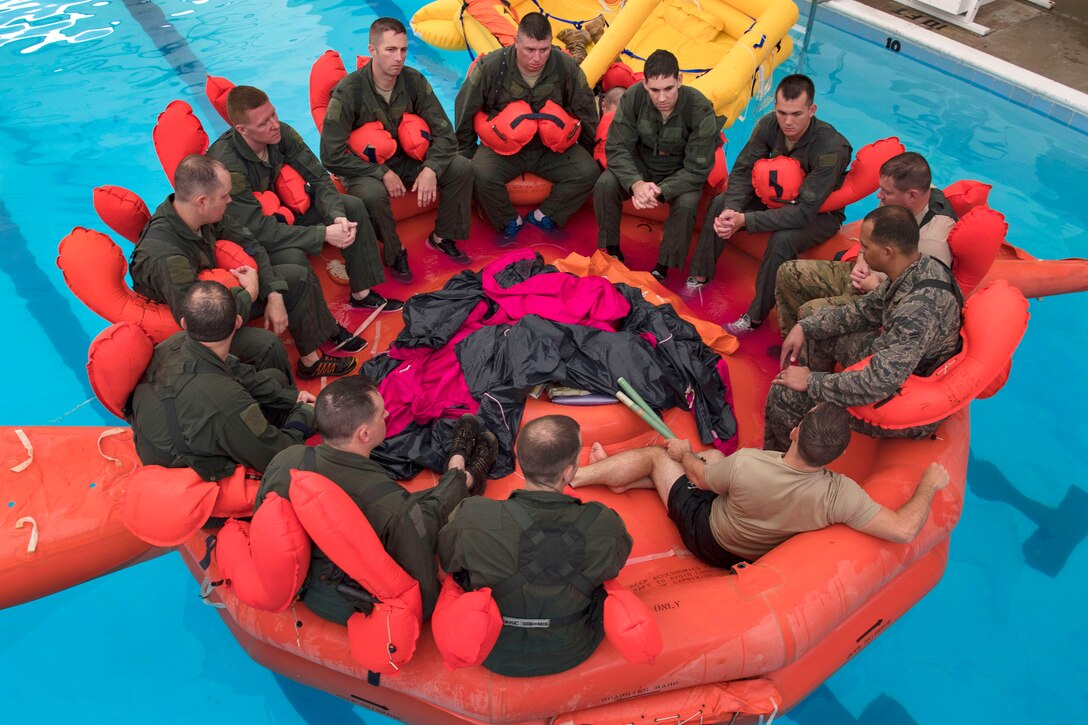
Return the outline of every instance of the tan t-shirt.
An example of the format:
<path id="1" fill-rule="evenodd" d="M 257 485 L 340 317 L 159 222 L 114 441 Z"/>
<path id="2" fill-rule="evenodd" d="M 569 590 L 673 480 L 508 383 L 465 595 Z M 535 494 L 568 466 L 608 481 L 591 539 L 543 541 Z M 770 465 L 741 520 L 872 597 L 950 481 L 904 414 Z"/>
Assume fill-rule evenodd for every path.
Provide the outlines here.
<path id="1" fill-rule="evenodd" d="M 524 70 L 522 70 L 519 65 L 519 71 L 529 88 L 534 88 L 543 72 L 544 67 L 533 75 Z"/>
<path id="2" fill-rule="evenodd" d="M 708 488 L 719 495 L 712 504 L 710 519 L 711 529 L 718 543 L 728 551 L 753 561 L 796 533 L 820 529 L 835 523 L 843 523 L 854 528 L 868 523 L 882 508 L 855 482 L 846 476 L 823 469 L 812 472 L 793 468 L 784 462 L 782 453 L 755 449 L 741 449 L 729 457 L 706 468 L 704 476 Z"/>
<path id="3" fill-rule="evenodd" d="M 920 227 L 919 251 L 940 260 L 947 266 L 952 267 L 952 253 L 947 241 L 948 236 L 956 221 L 949 216 L 941 215 L 935 215 L 928 223 Z M 916 220 L 920 225 L 928 210 L 928 207 L 916 216 Z"/>

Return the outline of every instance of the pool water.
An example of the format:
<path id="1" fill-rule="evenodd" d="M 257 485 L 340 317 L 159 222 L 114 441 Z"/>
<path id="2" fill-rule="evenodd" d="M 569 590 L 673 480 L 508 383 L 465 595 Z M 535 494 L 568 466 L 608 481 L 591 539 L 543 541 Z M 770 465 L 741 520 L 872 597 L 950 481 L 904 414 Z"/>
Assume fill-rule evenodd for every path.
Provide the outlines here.
<path id="1" fill-rule="evenodd" d="M 0 425 L 113 425 L 115 420 L 94 401 L 83 370 L 88 343 L 106 324 L 70 295 L 54 262 L 57 242 L 75 225 L 105 229 L 91 208 L 91 188 L 107 183 L 129 187 L 154 207 L 169 189 L 150 145 L 155 116 L 175 97 L 190 101 L 213 138 L 225 128 L 202 95 L 206 72 L 265 88 L 286 120 L 317 148 L 306 95 L 310 64 L 327 48 L 365 53 L 367 27 L 380 14 L 407 20 L 422 1 L 269 0 L 231 2 L 103 0 L 53 4 L 0 0 L 0 145 L 8 156 L 0 168 L 0 297 L 8 300 L 4 328 L 13 350 L 0 361 L 0 375 L 10 383 Z M 1082 599 L 1086 595 L 1088 507 L 1080 452 L 1087 450 L 1081 358 L 1088 338 L 1084 294 L 1032 302 L 1032 320 L 1006 387 L 996 398 L 974 403 L 971 465 L 963 517 L 953 536 L 948 572 L 936 589 L 783 720 L 798 723 L 1050 722 L 1076 720 L 1088 704 L 1083 649 L 1088 643 Z M 200 602 L 196 585 L 174 554 L 0 614 L 1 711 L 6 722 L 190 722 L 197 717 L 258 722 L 387 722 L 383 718 L 277 676 L 249 660 L 213 610 Z M 1086 137 L 965 83 L 817 22 L 804 69 L 817 83 L 819 116 L 834 123 L 857 147 L 892 134 L 928 157 L 939 185 L 971 177 L 994 185 L 990 204 L 1008 216 L 1011 241 L 1040 257 L 1082 256 L 1088 248 L 1088 207 L 1075 198 L 1088 162 Z M 409 62 L 424 71 L 449 109 L 468 54 L 438 52 L 412 39 Z M 729 130 L 731 162 L 759 113 L 756 109 Z M 867 211 L 871 201 L 849 208 L 851 219 Z"/>

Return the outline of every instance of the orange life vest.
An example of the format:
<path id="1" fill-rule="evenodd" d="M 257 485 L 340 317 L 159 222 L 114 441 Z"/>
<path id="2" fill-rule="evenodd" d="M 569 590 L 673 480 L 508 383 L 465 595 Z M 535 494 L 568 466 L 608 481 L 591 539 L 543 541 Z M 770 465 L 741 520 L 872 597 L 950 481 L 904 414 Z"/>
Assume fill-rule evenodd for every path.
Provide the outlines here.
<path id="1" fill-rule="evenodd" d="M 207 151 L 209 139 L 201 124 L 194 114 L 190 105 L 184 101 L 175 100 L 159 115 L 153 131 L 153 140 L 157 155 L 169 181 L 173 185 L 174 172 L 182 159 L 191 154 L 203 154 Z"/>

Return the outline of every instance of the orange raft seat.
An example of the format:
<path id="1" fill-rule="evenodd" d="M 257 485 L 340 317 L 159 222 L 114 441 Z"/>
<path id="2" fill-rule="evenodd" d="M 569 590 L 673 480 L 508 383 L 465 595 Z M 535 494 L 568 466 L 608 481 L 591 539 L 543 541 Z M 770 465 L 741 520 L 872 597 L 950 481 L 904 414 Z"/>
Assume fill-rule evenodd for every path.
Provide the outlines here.
<path id="1" fill-rule="evenodd" d="M 966 406 L 976 397 L 988 397 L 998 391 L 1007 378 L 1013 354 L 1024 334 L 1029 318 L 1027 301 L 1020 291 L 1000 279 L 980 290 L 968 300 L 963 311 L 962 350 L 929 376 L 911 375 L 898 391 L 888 399 L 869 405 L 848 408 L 853 416 L 886 429 L 901 429 L 937 422 Z M 862 370 L 870 364 L 871 356 L 845 369 L 847 373 Z"/>

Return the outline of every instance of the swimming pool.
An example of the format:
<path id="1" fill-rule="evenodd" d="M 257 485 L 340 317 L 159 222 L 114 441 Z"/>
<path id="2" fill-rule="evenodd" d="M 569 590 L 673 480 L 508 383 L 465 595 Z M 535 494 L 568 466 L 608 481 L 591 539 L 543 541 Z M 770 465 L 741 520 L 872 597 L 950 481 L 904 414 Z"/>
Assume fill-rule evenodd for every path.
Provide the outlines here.
<path id="1" fill-rule="evenodd" d="M 213 137 L 224 128 L 201 93 L 205 71 L 269 90 L 282 116 L 316 146 L 305 90 L 311 62 L 327 48 L 365 52 L 365 29 L 378 14 L 408 18 L 421 2 L 256 0 L 248 2 L 89 0 L 50 6 L 0 0 L 0 92 L 8 110 L 0 120 L 0 145 L 10 157 L 0 168 L 0 292 L 10 305 L 5 328 L 20 344 L 0 365 L 11 389 L 0 424 L 103 425 L 115 422 L 93 402 L 83 369 L 87 343 L 105 324 L 69 295 L 54 261 L 57 241 L 75 225 L 103 228 L 90 206 L 90 188 L 109 183 L 130 187 L 154 205 L 169 191 L 149 141 L 154 118 L 174 97 L 190 100 Z M 997 398 L 973 405 L 972 463 L 963 517 L 953 537 L 948 571 L 938 588 L 790 714 L 797 723 L 1054 721 L 1088 705 L 1082 651 L 1088 640 L 1081 613 L 1088 567 L 1082 542 L 1088 526 L 1088 503 L 1077 453 L 1087 449 L 1077 359 L 1088 336 L 1083 294 L 1033 303 L 1031 326 L 1015 361 L 1012 380 Z M 273 675 L 250 661 L 212 610 L 199 602 L 193 580 L 175 554 L 0 614 L 0 662 L 6 675 L 2 706 L 6 721 L 191 722 L 197 716 L 270 722 L 385 721 L 371 713 Z M 1011 241 L 1044 258 L 1085 254 L 1088 209 L 1073 196 L 1088 164 L 1085 137 L 970 85 L 817 22 L 805 69 L 817 80 L 819 115 L 832 122 L 857 146 L 893 133 L 928 157 L 941 185 L 966 176 L 995 184 L 990 203 L 1009 217 Z M 410 62 L 423 70 L 449 105 L 468 57 L 435 51 L 415 42 Z M 729 130 L 733 159 L 759 113 Z M 868 210 L 855 204 L 851 219 Z"/>

